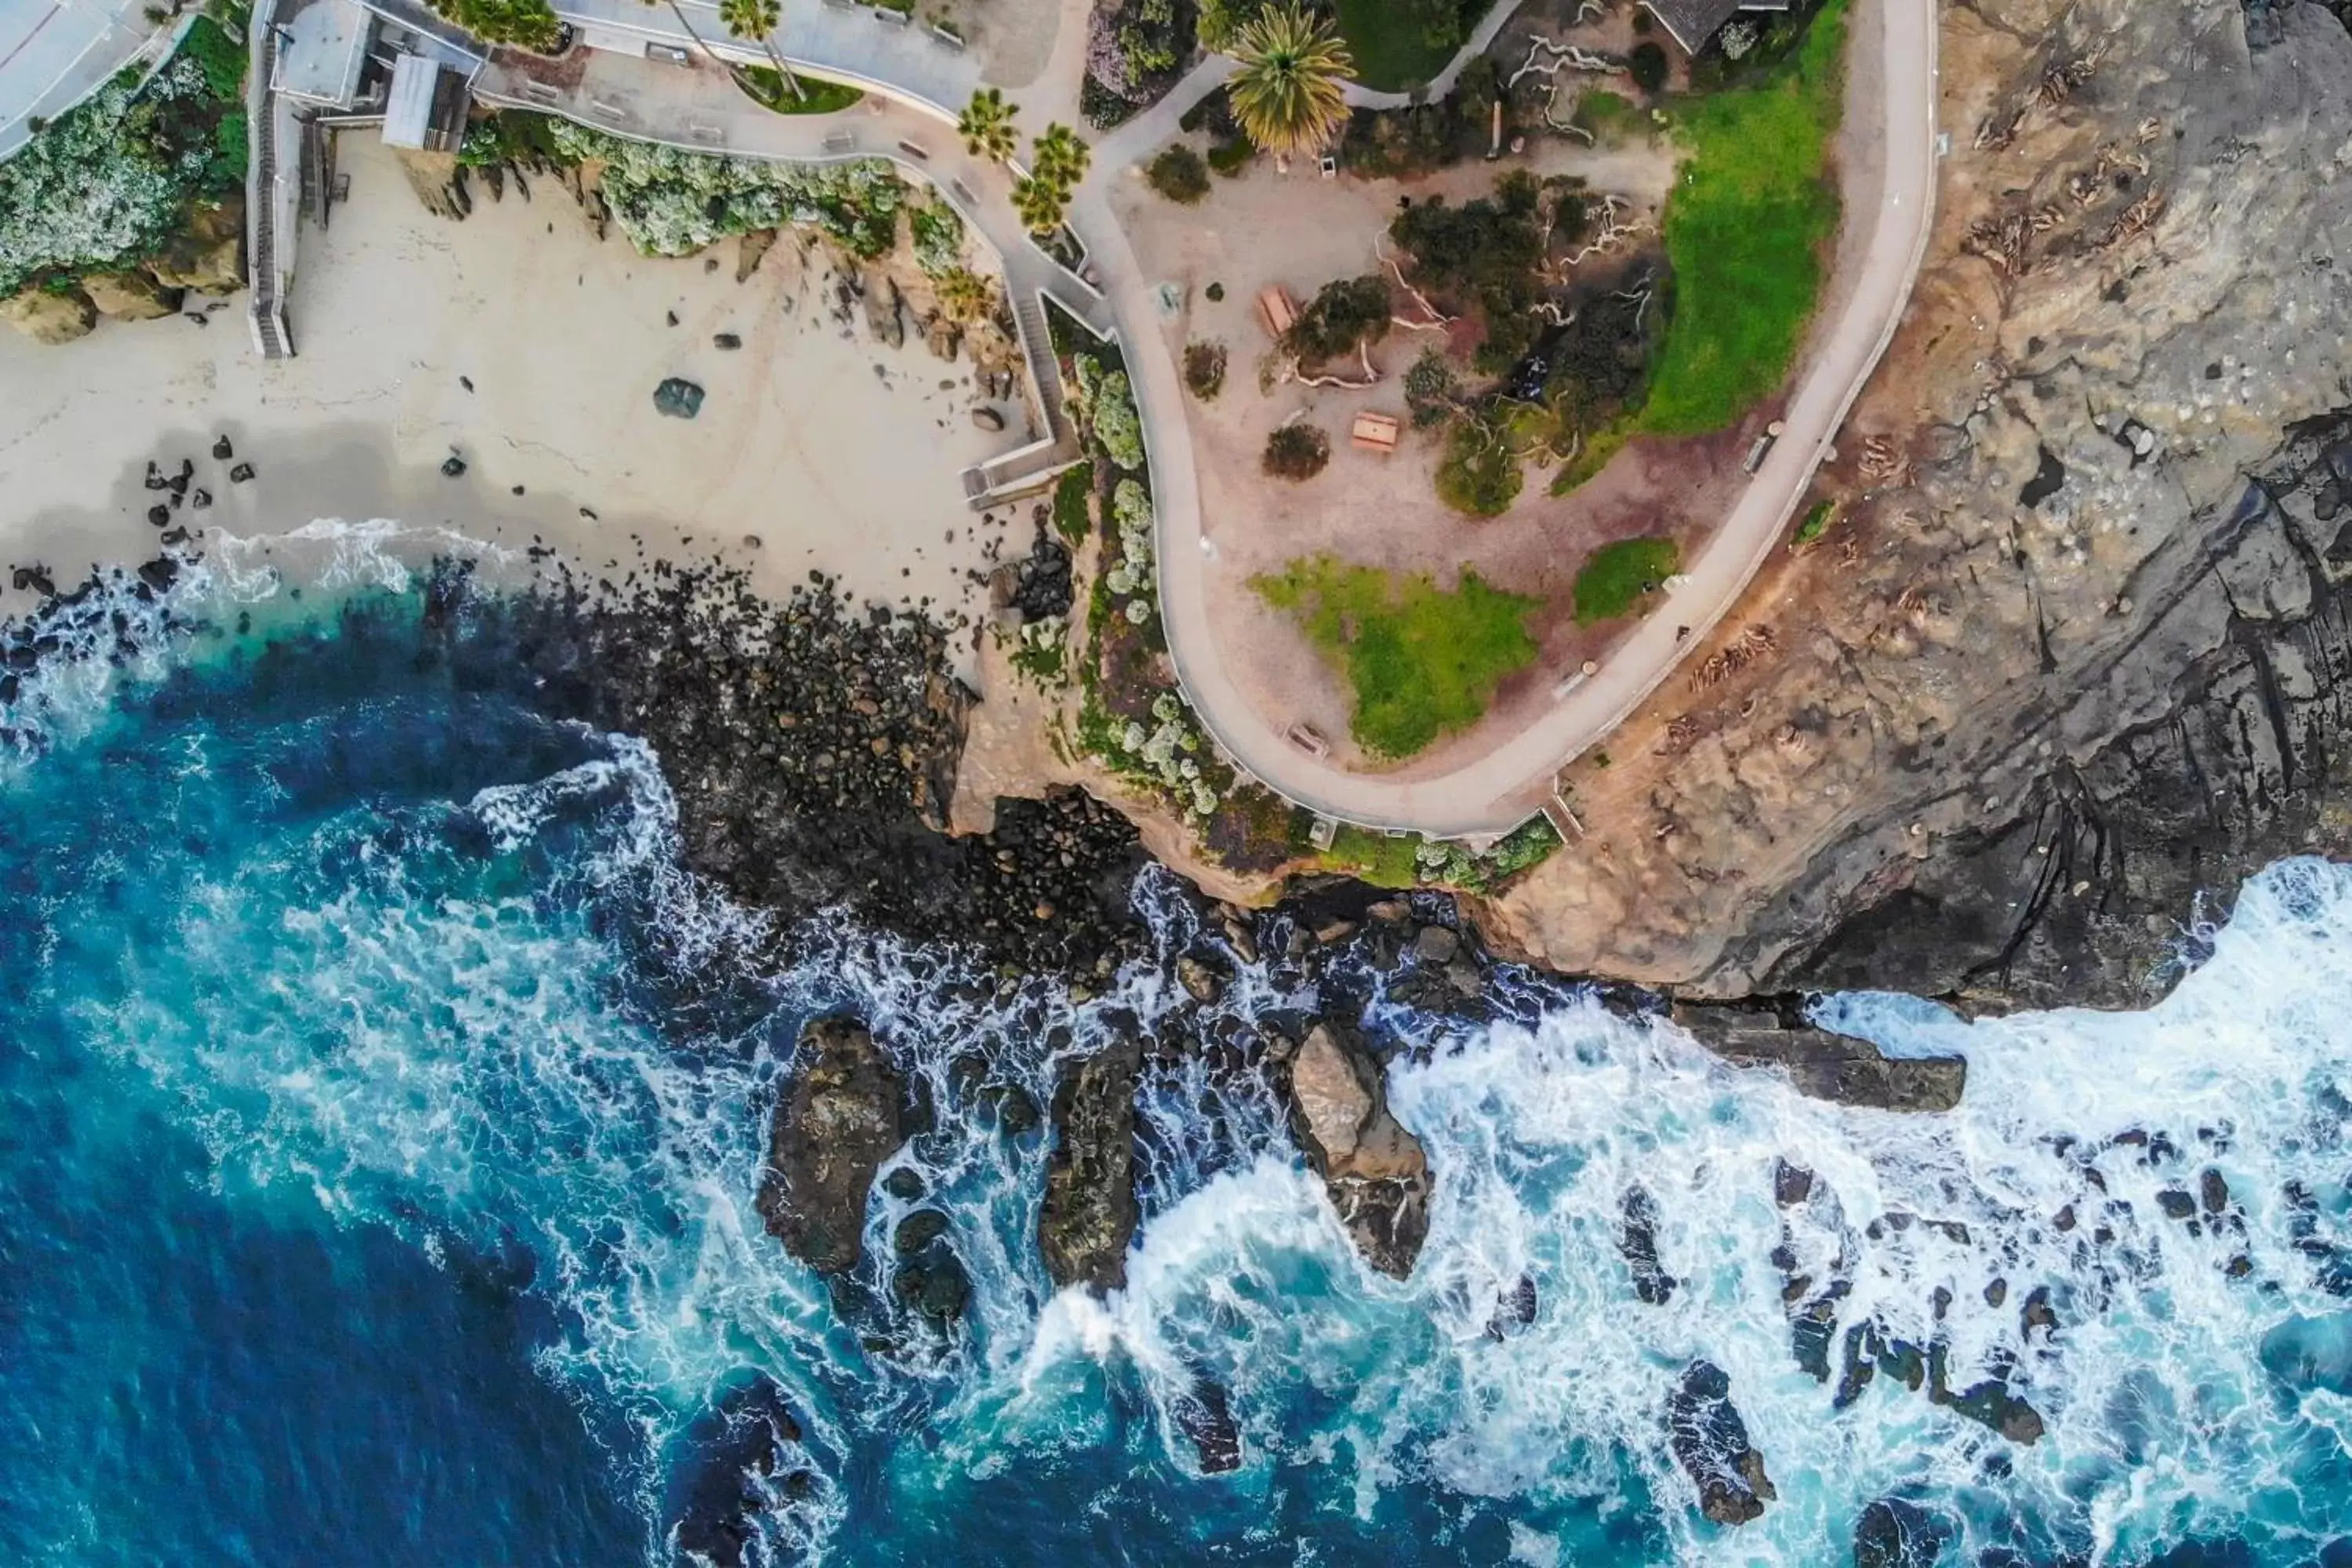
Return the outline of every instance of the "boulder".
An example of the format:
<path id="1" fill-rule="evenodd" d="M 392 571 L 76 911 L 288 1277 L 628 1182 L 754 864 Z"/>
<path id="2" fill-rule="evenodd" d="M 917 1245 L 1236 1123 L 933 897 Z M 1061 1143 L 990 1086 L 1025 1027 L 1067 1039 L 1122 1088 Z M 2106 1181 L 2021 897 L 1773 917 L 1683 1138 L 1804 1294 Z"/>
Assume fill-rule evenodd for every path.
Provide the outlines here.
<path id="1" fill-rule="evenodd" d="M 161 287 L 218 294 L 229 294 L 245 286 L 243 196 L 236 195 L 215 206 L 196 203 L 159 258 L 150 262 L 145 269 Z"/>
<path id="2" fill-rule="evenodd" d="M 1081 1285 L 1100 1293 L 1124 1286 L 1126 1255 L 1139 1215 L 1134 1192 L 1134 1095 L 1141 1064 L 1141 1045 L 1124 1037 L 1066 1072 L 1055 1094 L 1052 1113 L 1055 1137 L 1039 1221 L 1039 1243 L 1050 1277 L 1057 1287 Z"/>
<path id="3" fill-rule="evenodd" d="M 1206 963 L 1189 954 L 1177 959 L 1175 970 L 1180 984 L 1193 1000 L 1203 1005 L 1213 1005 L 1223 993 L 1223 978 Z"/>
<path id="4" fill-rule="evenodd" d="M 739 1568 L 750 1560 L 777 1475 L 796 1453 L 803 1433 L 779 1387 L 764 1377 L 727 1395 L 691 1426 L 686 1451 L 694 1457 L 675 1527 L 676 1547 L 689 1561 L 699 1561 L 719 1568 Z"/>
<path id="5" fill-rule="evenodd" d="M 879 1163 L 901 1144 L 905 1084 L 866 1029 L 853 1019 L 835 1017 L 813 1021 L 803 1029 L 797 1070 L 780 1100 L 772 1127 L 768 1164 L 755 1202 L 768 1230 L 795 1257 L 824 1273 L 843 1272 L 855 1268 L 862 1256 L 862 1233 L 869 1190 Z"/>
<path id="6" fill-rule="evenodd" d="M 1701 1361 L 1692 1363 L 1669 1400 L 1668 1419 L 1671 1447 L 1676 1460 L 1698 1488 L 1702 1514 L 1716 1524 L 1738 1525 L 1757 1519 L 1777 1496 L 1761 1456 L 1752 1446 L 1743 1419 L 1731 1401 L 1727 1374 L 1711 1363 Z"/>
<path id="7" fill-rule="evenodd" d="M 1795 1088 L 1810 1097 L 1845 1104 L 1910 1112 L 1946 1112 L 1957 1107 L 1966 1084 L 1966 1058 L 1961 1057 L 1887 1058 L 1867 1042 L 1808 1026 L 1786 1024 L 1771 1007 L 1677 1004 L 1672 1008 L 1672 1019 L 1714 1053 L 1742 1066 L 1778 1066 L 1787 1070 Z"/>
<path id="8" fill-rule="evenodd" d="M 184 289 L 164 287 L 142 271 L 94 274 L 82 279 L 82 287 L 100 314 L 121 320 L 153 320 L 178 313 L 184 298 Z"/>
<path id="9" fill-rule="evenodd" d="M 990 434 L 1003 433 L 1007 425 L 1003 414 L 995 408 L 980 405 L 970 411 L 971 421 L 978 429 Z"/>
<path id="10" fill-rule="evenodd" d="M 0 318 L 37 342 L 53 345 L 69 342 L 88 334 L 95 326 L 99 312 L 90 299 L 76 288 L 58 292 L 34 286 L 0 300 Z"/>
<path id="11" fill-rule="evenodd" d="M 1231 1413 L 1229 1396 L 1223 1385 L 1203 1373 L 1196 1373 L 1191 1390 L 1171 1401 L 1170 1414 L 1176 1426 L 1192 1443 L 1203 1474 L 1227 1473 L 1240 1468 L 1241 1446 L 1238 1426 Z"/>
<path id="12" fill-rule="evenodd" d="M 705 390 L 698 384 L 680 377 L 668 377 L 660 382 L 653 395 L 654 406 L 658 413 L 667 416 L 690 420 L 698 416 L 705 397 Z"/>
<path id="13" fill-rule="evenodd" d="M 1622 1197 L 1619 1248 L 1630 1269 L 1637 1299 L 1647 1305 L 1664 1305 L 1669 1301 L 1677 1282 L 1661 1265 L 1657 1246 L 1658 1209 L 1651 1194 L 1638 1184 L 1628 1187 Z"/>
<path id="14" fill-rule="evenodd" d="M 1867 1505 L 1859 1517 L 1853 1532 L 1853 1561 L 1855 1568 L 1933 1568 L 1952 1531 L 1943 1518 L 1900 1499 L 1883 1499 Z"/>
<path id="15" fill-rule="evenodd" d="M 1397 1279 L 1409 1278 L 1427 1233 L 1430 1177 L 1425 1153 L 1417 1140 L 1396 1121 L 1386 1107 L 1380 1068 L 1358 1043 L 1328 1022 L 1317 1022 L 1288 1065 L 1287 1082 L 1293 1131 L 1309 1163 L 1322 1178 L 1342 1224 L 1370 1265 Z"/>

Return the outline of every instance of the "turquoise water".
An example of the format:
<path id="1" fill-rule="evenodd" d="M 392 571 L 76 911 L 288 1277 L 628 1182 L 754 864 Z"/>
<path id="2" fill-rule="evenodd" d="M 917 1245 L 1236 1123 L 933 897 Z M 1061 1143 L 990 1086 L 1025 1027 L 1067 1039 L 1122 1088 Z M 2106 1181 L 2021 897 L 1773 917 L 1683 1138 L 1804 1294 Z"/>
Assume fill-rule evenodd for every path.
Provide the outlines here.
<path id="1" fill-rule="evenodd" d="M 1961 1025 L 1889 998 L 1843 998 L 1844 1023 L 1905 1047 L 1956 1040 L 1973 1059 L 1968 1101 L 1951 1117 L 1910 1120 L 1814 1104 L 1555 986 L 1507 976 L 1505 1024 L 1469 1032 L 1377 1002 L 1397 1113 L 1424 1140 L 1440 1179 L 1428 1249 L 1406 1283 L 1361 1268 L 1263 1093 L 1188 1058 L 1154 1068 L 1145 1092 L 1145 1219 L 1124 1291 L 1105 1301 L 1052 1293 L 1032 1244 L 1045 1147 L 998 1125 L 1007 1084 L 1045 1099 L 1059 1061 L 1099 1041 L 1110 1008 L 1153 1017 L 1173 992 L 1153 964 L 1082 1006 L 1037 981 L 1002 996 L 962 960 L 828 920 L 799 937 L 791 963 L 750 961 L 766 929 L 676 868 L 670 798 L 643 746 L 552 720 L 504 681 L 495 647 L 423 634 L 415 594 L 267 595 L 198 583 L 175 599 L 218 627 L 117 664 L 60 647 L 0 711 L 16 759 L 0 771 L 0 1550 L 5 1563 L 662 1564 L 691 1501 L 738 1488 L 723 1419 L 765 1380 L 791 1414 L 751 1560 L 843 1563 L 1841 1563 L 1866 1504 L 1905 1498 L 1940 1522 L 1945 1563 L 2142 1562 L 2196 1541 L 2212 1562 L 2308 1563 L 2352 1524 L 2352 876 L 2309 861 L 2275 868 L 2248 892 L 2206 967 L 2155 1014 Z M 768 1113 L 801 1020 L 855 1007 L 940 1102 L 939 1125 L 896 1158 L 920 1173 L 974 1284 L 965 1325 L 940 1337 L 888 1301 L 840 1302 L 762 1233 L 751 1207 Z M 1845 1281 L 1839 1320 L 1946 1348 L 1957 1387 L 2000 1368 L 2048 1426 L 2019 1448 L 1883 1375 L 1846 1410 L 1790 1356 L 1790 1271 Z M 1722 1365 L 1780 1497 L 1736 1532 L 1705 1523 L 1665 1445 L 1666 1394 L 1696 1356 Z M 1245 1458 L 1237 1475 L 1203 1478 L 1169 1409 L 1202 1372 L 1230 1388 Z M 1654 1197 L 1670 1300 L 1637 1301 L 1616 1237 L 1630 1185 Z M 1245 967 L 1224 1011 L 1312 1004 L 1294 973 Z M 2212 1168 L 2228 1184 L 2227 1215 L 2168 1219 L 2163 1196 Z M 1167 954 L 1196 934 L 1163 881 L 1138 897 Z M 903 1201 L 877 1190 L 866 1265 L 877 1288 Z M 1771 1169 L 1785 1155 L 1836 1200 L 1776 1207 Z M 1522 1277 L 1537 1289 L 1530 1323 L 1488 1332 Z M 2022 1330 L 2019 1300 L 2046 1285 L 2062 1327 Z"/>

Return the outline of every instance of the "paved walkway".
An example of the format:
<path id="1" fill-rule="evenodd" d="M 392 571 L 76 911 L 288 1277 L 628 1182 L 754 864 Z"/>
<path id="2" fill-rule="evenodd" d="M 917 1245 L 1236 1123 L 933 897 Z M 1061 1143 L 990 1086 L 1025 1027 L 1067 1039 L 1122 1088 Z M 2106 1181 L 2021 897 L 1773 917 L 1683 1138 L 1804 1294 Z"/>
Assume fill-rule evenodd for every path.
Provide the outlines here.
<path id="1" fill-rule="evenodd" d="M 1367 826 L 1471 838 L 1507 832 L 1538 810 L 1559 768 L 1620 724 L 1708 634 L 1777 547 L 1830 444 L 1893 335 L 1926 249 L 1936 185 L 1937 0 L 1880 0 L 1877 30 L 1856 33 L 1852 47 L 1880 51 L 1885 146 L 1885 196 L 1875 215 L 1849 210 L 1849 221 L 1873 224 L 1860 269 L 1839 319 L 1827 324 L 1783 415 L 1784 433 L 1723 523 L 1686 568 L 1682 584 L 1582 685 L 1543 717 L 1448 774 L 1409 782 L 1348 773 L 1290 744 L 1244 695 L 1226 665 L 1206 610 L 1211 595 L 1245 590 L 1218 574 L 1213 529 L 1205 528 L 1180 373 L 1156 314 L 1153 287 L 1113 212 L 1108 193 L 1129 169 L 1178 132 L 1180 116 L 1227 79 L 1234 64 L 1218 56 L 1195 68 L 1165 100 L 1102 141 L 1069 212 L 1099 296 L 1031 245 L 1010 211 L 1011 170 L 970 157 L 944 127 L 978 83 L 977 65 L 910 26 L 879 22 L 865 9 L 793 5 L 777 43 L 793 63 L 865 84 L 885 96 L 844 117 L 782 117 L 689 84 L 709 73 L 625 61 L 638 100 L 625 107 L 526 97 L 520 82 L 486 73 L 487 94 L 680 147 L 800 161 L 883 155 L 937 184 L 1000 253 L 1017 310 L 1040 293 L 1065 304 L 1098 333 L 1118 329 L 1147 434 L 1155 499 L 1163 619 L 1179 682 L 1207 729 L 1242 768 L 1308 810 Z M 560 0 L 559 12 L 590 26 L 685 43 L 669 7 L 626 0 Z M 1433 86 L 1441 92 L 1509 19 L 1517 0 L 1506 0 Z M 698 35 L 717 12 L 706 0 L 682 0 Z M 1079 0 L 1063 0 L 1064 26 L 1084 26 Z M 714 26 L 708 39 L 756 60 Z M 1403 97 L 1356 92 L 1351 100 L 1381 106 Z M 1084 53 L 1056 44 L 1055 61 L 1066 66 Z"/>

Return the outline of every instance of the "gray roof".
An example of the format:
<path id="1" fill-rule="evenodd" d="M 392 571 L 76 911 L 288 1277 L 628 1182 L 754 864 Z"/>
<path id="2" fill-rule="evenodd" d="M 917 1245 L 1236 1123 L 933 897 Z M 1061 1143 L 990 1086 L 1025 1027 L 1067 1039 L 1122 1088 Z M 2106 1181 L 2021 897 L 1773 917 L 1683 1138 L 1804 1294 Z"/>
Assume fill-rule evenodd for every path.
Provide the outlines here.
<path id="1" fill-rule="evenodd" d="M 1642 5 L 1661 21 L 1686 53 L 1695 54 L 1737 14 L 1742 11 L 1785 12 L 1790 8 L 1790 0 L 1642 0 Z"/>

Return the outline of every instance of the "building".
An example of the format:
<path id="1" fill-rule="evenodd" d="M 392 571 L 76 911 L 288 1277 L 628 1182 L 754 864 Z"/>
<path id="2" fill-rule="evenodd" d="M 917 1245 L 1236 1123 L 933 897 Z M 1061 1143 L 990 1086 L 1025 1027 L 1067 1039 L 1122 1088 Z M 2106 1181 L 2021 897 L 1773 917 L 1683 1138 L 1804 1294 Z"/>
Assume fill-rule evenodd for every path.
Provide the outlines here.
<path id="1" fill-rule="evenodd" d="M 1791 0 L 1642 0 L 1643 6 L 1663 25 L 1686 54 L 1695 55 L 1736 16 L 1742 13 L 1785 14 L 1791 8 Z"/>

